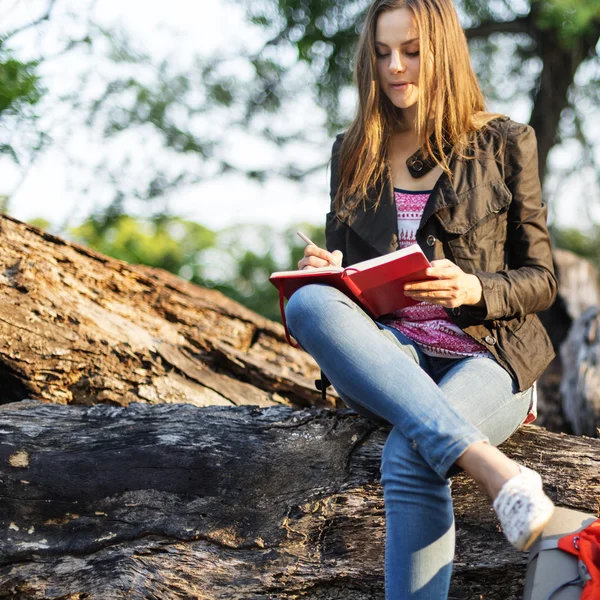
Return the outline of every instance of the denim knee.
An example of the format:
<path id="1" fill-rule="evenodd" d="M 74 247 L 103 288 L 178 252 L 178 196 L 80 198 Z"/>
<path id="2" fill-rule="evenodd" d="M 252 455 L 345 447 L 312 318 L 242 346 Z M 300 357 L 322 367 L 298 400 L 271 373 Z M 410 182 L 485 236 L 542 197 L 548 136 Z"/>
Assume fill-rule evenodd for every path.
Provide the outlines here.
<path id="1" fill-rule="evenodd" d="M 288 329 L 293 336 L 297 338 L 296 334 L 300 334 L 303 325 L 311 324 L 315 324 L 317 319 L 325 317 L 327 301 L 343 294 L 336 289 L 324 284 L 308 284 L 295 291 L 289 299 L 285 308 L 285 313 Z"/>
<path id="2" fill-rule="evenodd" d="M 402 486 L 407 493 L 411 489 L 425 494 L 424 484 L 430 484 L 434 487 L 441 485 L 446 486 L 447 482 L 438 475 L 427 463 L 418 451 L 415 443 L 403 434 L 398 427 L 393 427 L 385 443 L 381 460 L 381 483 L 385 490 L 392 487 L 396 484 Z"/>

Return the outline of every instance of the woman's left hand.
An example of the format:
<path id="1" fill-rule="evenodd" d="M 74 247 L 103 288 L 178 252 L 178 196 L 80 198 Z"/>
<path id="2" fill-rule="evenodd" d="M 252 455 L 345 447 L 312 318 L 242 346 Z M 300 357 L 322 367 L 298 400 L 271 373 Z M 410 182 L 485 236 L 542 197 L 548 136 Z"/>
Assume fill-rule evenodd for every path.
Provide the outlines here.
<path id="1" fill-rule="evenodd" d="M 475 275 L 466 273 L 459 267 L 447 259 L 431 261 L 431 267 L 426 270 L 426 275 L 438 278 L 434 280 L 419 281 L 405 284 L 405 295 L 417 300 L 452 308 L 464 305 L 484 306 L 485 302 L 483 298 L 481 282 Z"/>

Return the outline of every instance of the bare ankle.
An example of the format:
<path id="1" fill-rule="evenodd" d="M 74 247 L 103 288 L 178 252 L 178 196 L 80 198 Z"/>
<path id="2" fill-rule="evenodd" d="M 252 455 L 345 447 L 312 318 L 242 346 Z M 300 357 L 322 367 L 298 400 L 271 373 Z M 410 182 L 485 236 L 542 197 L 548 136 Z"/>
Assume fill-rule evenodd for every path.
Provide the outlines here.
<path id="1" fill-rule="evenodd" d="M 493 446 L 485 442 L 477 442 L 469 447 L 456 463 L 467 472 L 485 492 L 489 495 L 492 500 L 496 498 L 500 490 L 506 481 L 519 473 L 519 465 Z"/>

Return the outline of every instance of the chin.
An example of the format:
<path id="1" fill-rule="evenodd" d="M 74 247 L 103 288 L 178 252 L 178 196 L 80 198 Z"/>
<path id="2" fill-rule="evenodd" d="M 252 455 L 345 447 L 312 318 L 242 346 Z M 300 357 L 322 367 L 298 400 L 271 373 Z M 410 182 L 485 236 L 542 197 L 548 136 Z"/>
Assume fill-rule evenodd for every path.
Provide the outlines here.
<path id="1" fill-rule="evenodd" d="M 393 106 L 400 109 L 406 109 L 416 105 L 417 104 L 417 100 L 412 100 L 400 101 L 396 99 L 394 100 L 388 97 Z"/>
<path id="2" fill-rule="evenodd" d="M 414 97 L 400 98 L 395 95 L 390 95 L 386 93 L 385 95 L 393 106 L 400 109 L 406 109 L 416 105 L 418 101 L 418 97 Z"/>

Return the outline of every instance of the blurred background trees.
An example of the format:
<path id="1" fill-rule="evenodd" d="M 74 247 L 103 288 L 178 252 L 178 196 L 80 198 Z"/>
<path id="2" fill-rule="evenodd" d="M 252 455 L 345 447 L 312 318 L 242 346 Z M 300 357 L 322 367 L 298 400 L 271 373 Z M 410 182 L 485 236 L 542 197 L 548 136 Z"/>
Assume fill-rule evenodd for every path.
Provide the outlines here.
<path id="1" fill-rule="evenodd" d="M 173 197 L 207 180 L 221 180 L 235 172 L 251 185 L 279 178 L 306 187 L 312 175 L 325 171 L 333 136 L 351 120 L 355 101 L 352 82 L 353 49 L 368 0 L 319 0 L 218 0 L 244 10 L 246 22 L 254 33 L 253 43 L 238 49 L 225 38 L 209 53 L 187 56 L 154 51 L 153 44 L 132 36 L 126 24 L 108 29 L 95 15 L 103 0 L 75 5 L 68 0 L 35 0 L 35 10 L 22 11 L 23 0 L 0 0 L 0 155 L 14 164 L 24 180 L 36 160 L 49 147 L 62 149 L 74 174 L 71 185 L 79 196 L 102 198 L 84 213 L 78 205 L 63 222 L 47 222 L 47 227 L 123 260 L 161 267 L 203 285 L 215 287 L 270 318 L 278 318 L 275 289 L 267 282 L 270 271 L 294 268 L 303 248 L 294 235 L 297 226 L 253 225 L 238 222 L 236 213 L 229 216 L 231 225 L 215 230 L 173 212 Z M 455 0 L 471 47 L 473 63 L 492 108 L 533 124 L 538 137 L 540 167 L 546 199 L 551 208 L 553 234 L 557 244 L 573 250 L 600 264 L 598 221 L 600 214 L 600 144 L 595 133 L 600 128 L 600 3 L 587 0 L 501 0 L 485 3 L 474 0 Z M 323 242 L 322 221 L 301 226 L 317 242 Z M 207 213 L 222 210 L 222 198 L 198 198 Z M 1 207 L 11 213 L 19 184 L 4 193 Z M 578 228 L 563 224 L 557 216 L 570 210 L 577 211 Z M 82 152 L 86 142 L 72 143 L 86 131 L 100 150 Z M 54 44 L 22 43 L 34 31 Z M 327 206 L 327 189 L 321 185 L 323 217 Z M 236 193 L 225 185 L 222 194 Z M 241 139 L 248 152 L 240 154 Z"/>

